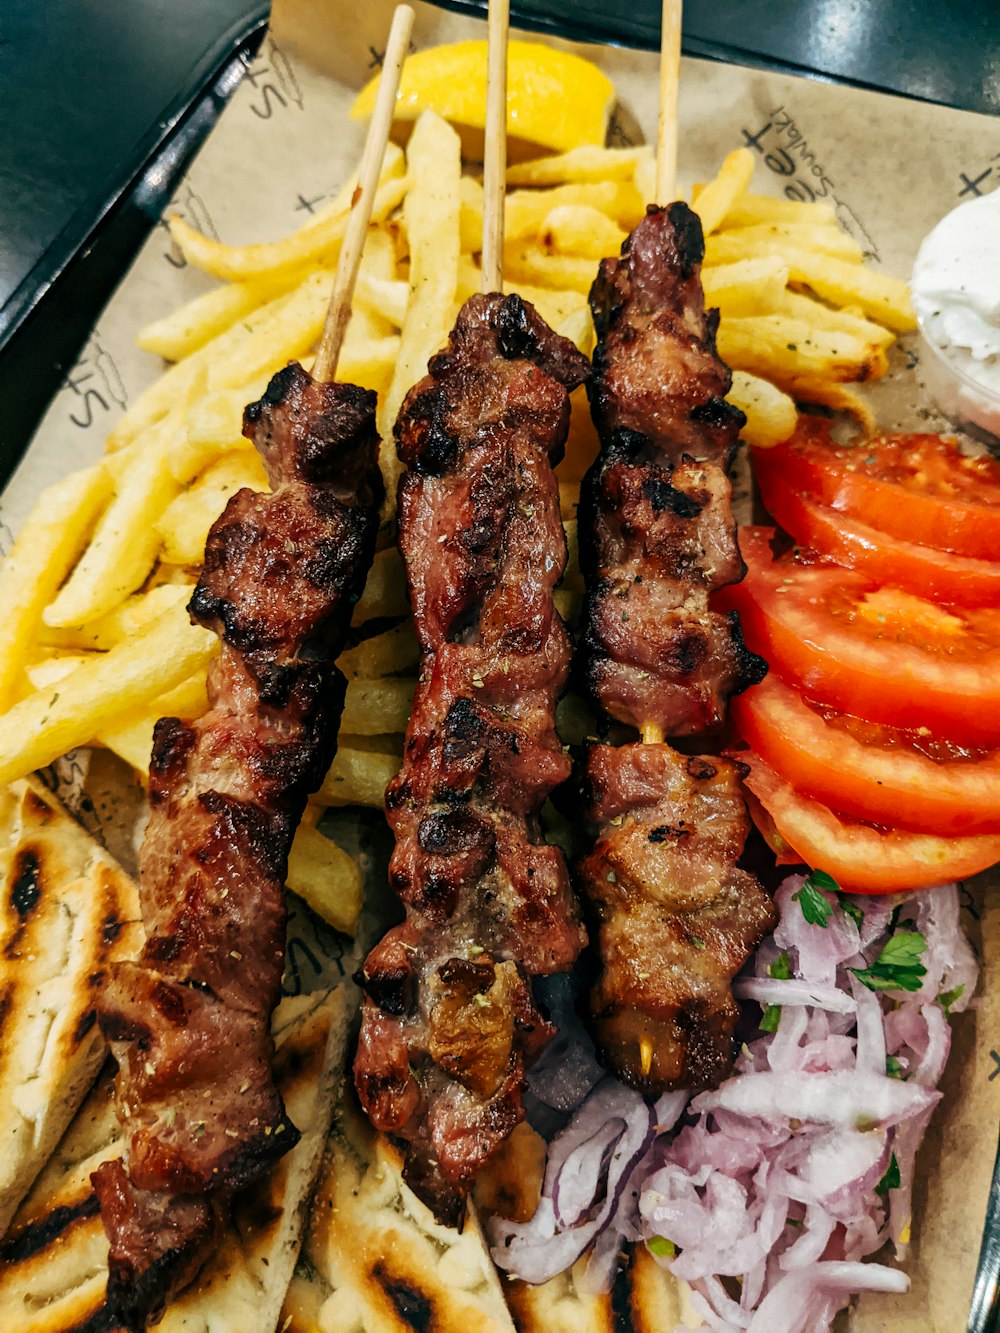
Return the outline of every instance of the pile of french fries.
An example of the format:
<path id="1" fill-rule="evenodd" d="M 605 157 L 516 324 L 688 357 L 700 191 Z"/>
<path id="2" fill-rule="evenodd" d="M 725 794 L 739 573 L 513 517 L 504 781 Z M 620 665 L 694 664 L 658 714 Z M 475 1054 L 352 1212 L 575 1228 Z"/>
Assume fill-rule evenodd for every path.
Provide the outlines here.
<path id="1" fill-rule="evenodd" d="M 170 227 L 188 262 L 219 279 L 220 285 L 141 330 L 140 347 L 172 364 L 114 426 L 101 462 L 47 487 L 0 573 L 0 783 L 9 782 L 82 745 L 106 746 L 146 779 L 154 722 L 164 714 L 193 719 L 206 709 L 206 670 L 219 642 L 185 614 L 210 526 L 236 490 L 267 486 L 261 462 L 241 431 L 243 406 L 261 395 L 271 374 L 294 357 L 307 366 L 320 333 L 354 188 L 353 179 L 311 224 L 275 243 L 235 246 L 209 239 L 176 218 Z M 351 643 L 339 661 L 349 681 L 339 752 L 295 839 L 288 884 L 338 929 L 351 931 L 361 904 L 361 876 L 352 859 L 316 826 L 327 807 L 357 804 L 381 807 L 385 785 L 397 770 L 419 655 L 410 624 L 402 564 L 391 535 L 397 465 L 390 431 L 404 396 L 446 338 L 461 302 L 480 286 L 482 184 L 463 166 L 458 132 L 431 111 L 417 121 L 405 151 L 389 145 L 337 377 L 377 390 L 388 502 L 382 546 L 354 615 Z M 795 426 L 796 399 L 848 409 L 865 421 L 867 409 L 848 385 L 881 375 L 896 332 L 914 327 L 906 285 L 865 267 L 860 247 L 837 226 L 832 209 L 749 194 L 753 155 L 743 149 L 729 155 L 718 176 L 693 194 L 708 239 L 703 279 L 708 303 L 720 307 L 719 353 L 735 370 L 732 398 L 749 417 L 745 437 L 761 446 L 786 438 Z M 594 335 L 586 298 L 600 257 L 616 253 L 652 195 L 653 163 L 649 149 L 584 148 L 510 167 L 506 210 L 505 287 L 533 302 L 547 321 L 589 353 Z M 583 394 L 577 394 L 560 486 L 571 559 L 558 607 L 572 619 L 581 598 L 575 514 L 579 483 L 597 448 Z"/>

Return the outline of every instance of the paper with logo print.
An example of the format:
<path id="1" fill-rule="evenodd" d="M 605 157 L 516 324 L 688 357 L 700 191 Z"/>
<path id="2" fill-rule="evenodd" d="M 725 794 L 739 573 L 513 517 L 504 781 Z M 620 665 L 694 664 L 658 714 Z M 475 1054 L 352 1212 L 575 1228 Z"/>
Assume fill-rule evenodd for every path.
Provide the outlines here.
<path id="1" fill-rule="evenodd" d="M 753 190 L 787 198 L 828 202 L 877 267 L 906 278 L 922 236 L 957 203 L 1000 185 L 1000 120 L 826 83 L 702 60 L 684 59 L 680 80 L 679 193 L 714 174 L 727 151 L 746 145 L 757 159 Z M 389 0 L 358 6 L 337 0 L 275 0 L 272 27 L 258 57 L 168 207 L 208 234 L 234 244 L 274 239 L 305 223 L 346 179 L 359 157 L 365 127 L 347 115 L 356 93 L 378 68 L 393 6 Z M 994 878 L 989 895 L 981 879 L 967 895 L 965 919 L 985 967 L 978 1006 L 957 1017 L 942 1103 L 925 1143 L 915 1201 L 909 1296 L 865 1297 L 848 1319 L 857 1333 L 950 1333 L 965 1323 L 979 1251 L 1000 1113 L 1000 915 Z M 138 328 L 214 285 L 185 262 L 162 222 L 153 232 L 105 310 L 43 420 L 31 448 L 0 499 L 0 547 L 9 547 L 42 485 L 101 456 L 106 434 L 138 394 L 161 373 L 163 364 L 134 345 Z M 619 145 L 653 140 L 656 125 L 657 63 L 654 54 L 543 39 L 590 57 L 608 73 L 619 92 L 608 139 Z M 871 392 L 881 427 L 935 429 L 944 425 L 927 400 L 914 341 L 904 337 L 891 353 L 892 373 Z M 352 970 L 340 939 L 295 907 L 286 990 L 305 993 Z M 417 3 L 414 48 L 485 35 L 484 23 Z M 369 885 L 379 881 L 379 830 L 358 825 L 359 849 L 370 858 Z M 102 811 L 119 810 L 124 801 L 106 791 L 89 794 L 89 819 L 100 832 Z M 350 836 L 341 818 L 337 838 Z"/>

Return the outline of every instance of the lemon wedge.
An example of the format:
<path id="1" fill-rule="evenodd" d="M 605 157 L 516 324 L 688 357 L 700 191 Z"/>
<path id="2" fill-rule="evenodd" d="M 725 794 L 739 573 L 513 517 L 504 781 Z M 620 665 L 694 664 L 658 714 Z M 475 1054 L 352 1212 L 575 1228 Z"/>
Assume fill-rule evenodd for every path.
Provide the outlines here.
<path id="1" fill-rule="evenodd" d="M 546 150 L 562 152 L 587 144 L 603 144 L 616 89 L 608 77 L 589 60 L 539 43 L 511 40 L 508 49 L 507 129 L 509 159 L 516 162 Z M 394 137 L 405 138 L 419 114 L 429 108 L 453 124 L 461 135 L 464 155 L 481 160 L 485 119 L 487 71 L 487 42 L 468 41 L 425 49 L 409 57 L 403 71 L 394 124 Z M 380 79 L 376 76 L 359 94 L 350 112 L 359 120 L 371 116 Z"/>

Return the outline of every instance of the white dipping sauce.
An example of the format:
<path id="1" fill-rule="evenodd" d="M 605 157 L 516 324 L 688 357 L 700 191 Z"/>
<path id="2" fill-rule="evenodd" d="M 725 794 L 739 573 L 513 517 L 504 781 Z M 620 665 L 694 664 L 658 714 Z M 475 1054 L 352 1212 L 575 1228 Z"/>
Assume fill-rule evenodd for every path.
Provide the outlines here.
<path id="1" fill-rule="evenodd" d="M 940 363 L 936 366 L 928 364 L 928 386 L 945 411 L 960 420 L 969 420 L 995 434 L 1000 434 L 1000 189 L 962 204 L 946 216 L 923 241 L 914 266 L 910 289 L 923 338 Z"/>

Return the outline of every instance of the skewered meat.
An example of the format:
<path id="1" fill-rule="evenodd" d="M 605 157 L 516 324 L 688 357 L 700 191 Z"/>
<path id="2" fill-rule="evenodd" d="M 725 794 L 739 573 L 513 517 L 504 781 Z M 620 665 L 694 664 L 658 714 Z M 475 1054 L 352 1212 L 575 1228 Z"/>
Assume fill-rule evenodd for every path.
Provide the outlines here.
<path id="1" fill-rule="evenodd" d="M 670 736 L 701 734 L 721 724 L 728 696 L 762 679 L 767 664 L 744 648 L 737 616 L 712 611 L 709 594 L 744 577 L 727 475 L 744 417 L 724 400 L 732 377 L 714 349 L 718 312 L 705 310 L 699 271 L 705 249 L 699 220 L 683 203 L 651 209 L 624 244 L 621 259 L 603 261 L 589 298 L 599 336 L 589 393 L 602 448 L 582 487 L 580 515 L 581 564 L 587 580 L 582 672 L 597 706 L 619 721 Z M 597 920 L 597 949 L 603 969 L 589 1002 L 597 1041 L 607 1066 L 632 1085 L 650 1091 L 715 1084 L 730 1066 L 737 1010 L 730 981 L 773 922 L 771 902 L 752 876 L 736 867 L 749 828 L 735 769 L 728 761 L 681 756 L 664 744 L 590 748 L 583 773 L 598 840 L 579 866 L 579 884 Z"/>
<path id="2" fill-rule="evenodd" d="M 517 296 L 472 296 L 462 309 L 447 348 L 430 361 L 428 376 L 410 391 L 395 427 L 399 454 L 408 467 L 399 494 L 400 541 L 423 661 L 400 772 L 386 793 L 387 814 L 397 840 L 389 877 L 408 915 L 370 954 L 358 978 L 366 993 L 355 1073 L 359 1095 L 374 1125 L 405 1140 L 407 1181 L 445 1223 L 461 1224 L 466 1190 L 480 1168 L 521 1119 L 524 1070 L 553 1031 L 535 1007 L 529 977 L 569 969 L 584 941 L 562 854 L 543 840 L 537 814 L 546 797 L 571 771 L 554 728 L 555 703 L 569 675 L 570 643 L 551 596 L 565 566 L 566 550 L 554 473 L 568 429 L 568 393 L 587 378 L 587 361 Z"/>
<path id="3" fill-rule="evenodd" d="M 740 790 L 738 766 L 730 760 L 681 755 L 667 744 L 633 744 L 620 747 L 592 746 L 586 764 L 587 816 L 600 830 L 593 849 L 578 865 L 580 886 L 594 909 L 598 925 L 596 944 L 604 968 L 590 999 L 594 1033 L 601 1056 L 627 1083 L 646 1091 L 714 1085 L 727 1071 L 732 1061 L 732 1035 L 739 1012 L 731 992 L 731 980 L 776 921 L 771 901 L 752 875 L 736 866 L 750 826 Z"/>
<path id="4" fill-rule="evenodd" d="M 116 1101 L 128 1134 L 126 1158 L 103 1165 L 94 1176 L 110 1248 L 108 1306 L 124 1327 L 139 1329 L 197 1272 L 222 1224 L 229 1195 L 256 1179 L 298 1140 L 272 1078 L 270 1022 L 283 972 L 285 928 L 284 881 L 290 845 L 309 792 L 318 788 L 333 756 L 345 683 L 334 665 L 374 553 L 381 494 L 374 394 L 349 385 L 316 382 L 294 363 L 274 377 L 262 399 L 245 410 L 244 430 L 265 460 L 272 492 L 239 491 L 209 533 L 203 571 L 190 603 L 191 617 L 220 634 L 223 647 L 208 676 L 209 712 L 191 724 L 166 717 L 156 727 L 150 773 L 150 817 L 140 856 L 140 891 L 146 943 L 139 961 L 115 965 L 100 1000 L 99 1020 L 119 1062 Z"/>
<path id="5" fill-rule="evenodd" d="M 602 441 L 601 453 L 583 483 L 580 508 L 581 564 L 588 583 L 582 663 L 587 685 L 598 706 L 618 720 L 636 726 L 654 723 L 667 735 L 700 734 L 722 721 L 727 697 L 762 679 L 766 665 L 744 647 L 737 617 L 709 610 L 709 593 L 743 577 L 727 472 L 744 418 L 725 398 L 732 376 L 715 352 L 716 311 L 705 311 L 699 274 L 704 248 L 699 219 L 680 202 L 667 209 L 651 208 L 626 242 L 620 260 L 603 260 L 590 297 L 599 338 L 589 390 L 593 417 Z"/>

